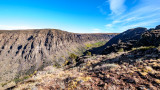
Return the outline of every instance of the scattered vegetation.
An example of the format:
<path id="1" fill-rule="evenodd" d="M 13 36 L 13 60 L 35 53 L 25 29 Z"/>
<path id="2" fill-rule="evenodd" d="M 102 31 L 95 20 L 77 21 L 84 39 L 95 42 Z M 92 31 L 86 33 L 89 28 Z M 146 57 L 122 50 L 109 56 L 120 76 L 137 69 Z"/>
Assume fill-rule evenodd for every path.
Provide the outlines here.
<path id="1" fill-rule="evenodd" d="M 53 66 L 53 67 L 60 68 L 61 68 L 61 66 L 56 60 Z"/>
<path id="2" fill-rule="evenodd" d="M 92 44 L 88 43 L 90 44 L 86 44 L 86 49 L 92 48 L 95 47 L 99 47 L 104 45 L 109 41 L 99 41 L 101 42 L 97 42 Z"/>
<path id="3" fill-rule="evenodd" d="M 6 83 L 1 83 L 1 86 L 3 87 L 8 84 Z"/>
<path id="4" fill-rule="evenodd" d="M 23 81 L 31 77 L 37 73 L 37 71 L 34 71 L 32 74 L 28 75 L 25 76 L 20 78 L 20 77 L 15 78 L 13 81 L 16 83 Z"/>
<path id="5" fill-rule="evenodd" d="M 156 48 L 155 46 L 143 46 L 136 48 L 132 48 L 132 51 L 139 50 L 141 50 L 145 51 L 149 49 Z"/>
<path id="6" fill-rule="evenodd" d="M 30 76 L 26 76 L 22 78 L 15 78 L 14 81 L 16 83 L 23 81 L 29 78 L 30 78 Z"/>
<path id="7" fill-rule="evenodd" d="M 86 82 L 92 79 L 90 78 L 92 77 L 76 77 L 78 78 L 74 79 L 71 81 L 70 82 L 68 85 L 68 90 L 74 90 L 77 86 L 79 83 L 80 82 Z"/>

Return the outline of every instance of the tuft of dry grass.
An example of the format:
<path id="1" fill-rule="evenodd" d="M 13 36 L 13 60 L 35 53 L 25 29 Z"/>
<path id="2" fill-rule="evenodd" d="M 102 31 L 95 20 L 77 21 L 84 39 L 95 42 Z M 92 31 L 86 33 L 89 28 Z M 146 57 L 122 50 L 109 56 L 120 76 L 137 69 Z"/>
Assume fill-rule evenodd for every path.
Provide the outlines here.
<path id="1" fill-rule="evenodd" d="M 158 84 L 160 84 L 160 80 L 158 79 L 153 80 Z"/>
<path id="2" fill-rule="evenodd" d="M 143 46 L 136 48 L 132 48 L 131 52 L 132 51 L 139 50 L 146 50 L 154 48 L 157 48 L 154 46 Z"/>

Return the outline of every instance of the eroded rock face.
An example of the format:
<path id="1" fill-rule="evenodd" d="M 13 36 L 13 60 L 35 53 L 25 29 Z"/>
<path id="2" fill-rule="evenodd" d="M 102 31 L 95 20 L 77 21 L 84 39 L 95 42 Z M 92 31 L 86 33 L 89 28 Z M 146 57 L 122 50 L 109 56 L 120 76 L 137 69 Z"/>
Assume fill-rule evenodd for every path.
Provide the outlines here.
<path id="1" fill-rule="evenodd" d="M 147 32 L 143 33 L 141 38 L 138 43 L 139 46 L 159 46 L 160 42 L 160 28 L 158 30 L 158 27 L 159 27 L 160 27 L 160 26 L 159 26 L 158 26 L 157 25 L 156 29 L 145 31 Z"/>
<path id="2" fill-rule="evenodd" d="M 137 28 L 128 30 L 116 36 L 109 41 L 106 45 L 107 46 L 106 48 L 103 52 L 104 54 L 108 54 L 112 52 L 119 52 L 117 51 L 123 48 L 125 50 L 130 50 L 134 47 L 147 46 L 156 46 L 156 47 L 160 45 L 160 25 L 159 25 L 154 28 L 148 30 L 145 28 Z"/>
<path id="3" fill-rule="evenodd" d="M 86 43 L 92 43 L 98 41 L 108 40 L 112 38 L 114 35 L 102 34 L 77 34 L 65 32 L 65 31 L 47 29 L 45 30 L 36 30 L 16 31 L 0 31 L 0 77 L 0 81 L 9 80 L 13 79 L 18 75 L 26 74 L 27 73 L 31 73 L 35 70 L 39 69 L 45 66 L 50 65 L 56 61 L 56 60 L 61 63 L 63 63 L 65 59 L 68 55 L 76 50 L 80 50 L 84 45 Z"/>
<path id="4" fill-rule="evenodd" d="M 118 35 L 113 38 L 106 44 L 107 48 L 105 49 L 103 53 L 106 54 L 113 52 L 117 52 L 118 50 L 122 48 L 127 50 L 132 48 L 135 44 L 141 37 L 142 34 L 146 31 L 148 30 L 145 28 L 144 28 L 138 27 L 140 28 L 130 29 Z"/>
<path id="5" fill-rule="evenodd" d="M 160 25 L 159 25 L 157 26 L 156 26 L 155 30 L 160 29 Z"/>
<path id="6" fill-rule="evenodd" d="M 139 40 L 141 38 L 141 34 L 145 32 L 146 31 L 148 30 L 145 28 L 144 28 L 138 27 L 140 28 L 130 29 L 116 36 L 110 40 L 107 44 L 107 46 L 110 46 L 114 44 L 119 44 L 120 42 L 124 42 L 124 43 L 129 41 L 130 40 Z"/>

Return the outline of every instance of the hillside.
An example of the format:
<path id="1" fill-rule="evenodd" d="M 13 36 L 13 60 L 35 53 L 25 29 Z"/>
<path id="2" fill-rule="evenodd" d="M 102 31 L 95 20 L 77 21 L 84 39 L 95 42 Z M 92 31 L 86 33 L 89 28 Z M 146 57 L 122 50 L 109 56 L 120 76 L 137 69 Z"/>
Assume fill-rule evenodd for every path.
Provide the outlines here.
<path id="1" fill-rule="evenodd" d="M 106 47 L 104 51 L 103 50 L 103 54 L 108 54 L 112 52 L 117 52 L 121 49 L 125 50 L 123 51 L 131 50 L 133 48 L 144 46 L 154 46 L 158 47 L 160 42 L 160 25 L 158 26 L 155 27 L 155 28 L 147 30 L 146 28 L 140 28 L 130 29 L 116 36 L 109 41 L 106 45 Z"/>
<path id="2" fill-rule="evenodd" d="M 115 36 L 114 34 L 85 34 L 71 33 L 59 30 L 51 29 L 41 29 L 39 30 L 17 30 L 9 31 L 1 30 L 0 33 L 0 72 L 1 70 L 0 77 L 0 82 L 3 82 L 12 80 L 21 76 L 30 74 L 37 70 L 41 70 L 44 67 L 49 65 L 53 65 L 58 63 L 58 65 L 62 65 L 71 54 L 72 53 L 76 53 L 74 54 L 80 55 L 85 51 L 88 44 L 92 44 L 98 42 L 105 42 Z"/>

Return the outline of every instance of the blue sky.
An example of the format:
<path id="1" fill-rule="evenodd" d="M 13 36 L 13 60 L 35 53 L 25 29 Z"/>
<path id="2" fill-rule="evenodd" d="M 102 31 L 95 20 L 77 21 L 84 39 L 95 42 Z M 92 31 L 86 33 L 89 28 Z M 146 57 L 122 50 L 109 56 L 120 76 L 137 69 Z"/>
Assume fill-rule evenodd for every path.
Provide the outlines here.
<path id="1" fill-rule="evenodd" d="M 29 29 L 52 28 L 59 29 L 71 32 L 80 33 L 105 33 L 118 32 L 122 32 L 128 29 L 138 27 L 145 27 L 150 28 L 160 24 L 160 0 L 0 0 L 0 29 L 11 29 L 9 30 L 17 29 Z"/>

